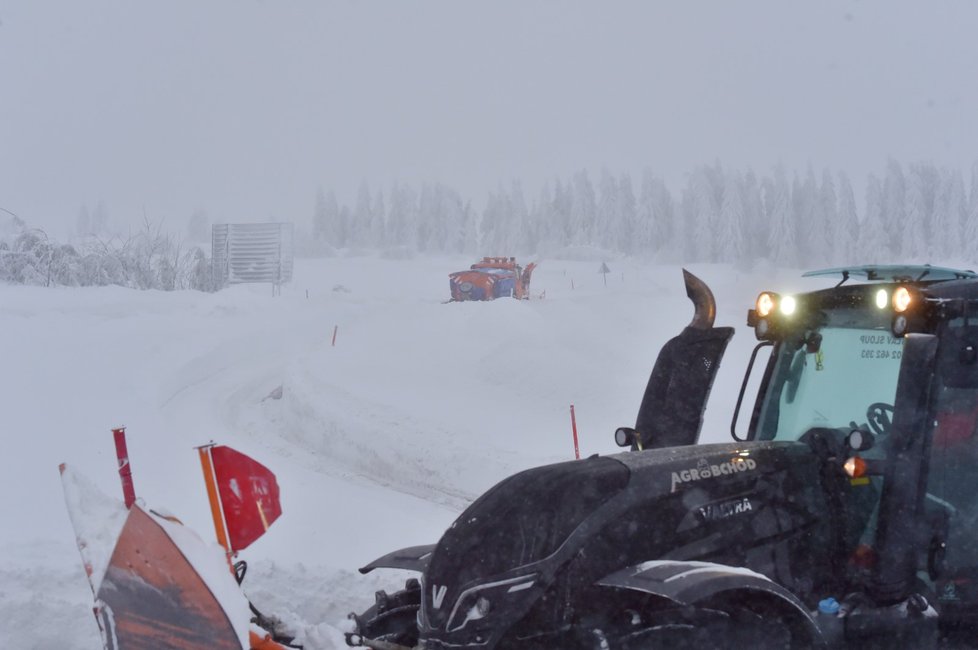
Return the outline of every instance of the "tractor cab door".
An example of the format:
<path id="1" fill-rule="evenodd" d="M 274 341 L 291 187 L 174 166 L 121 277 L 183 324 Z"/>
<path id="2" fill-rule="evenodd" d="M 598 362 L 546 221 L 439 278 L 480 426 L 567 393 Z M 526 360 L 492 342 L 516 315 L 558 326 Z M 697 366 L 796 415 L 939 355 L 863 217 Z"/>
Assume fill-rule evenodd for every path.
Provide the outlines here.
<path id="1" fill-rule="evenodd" d="M 931 451 L 925 499 L 925 508 L 934 536 L 929 553 L 928 570 L 942 613 L 952 617 L 978 615 L 978 327 L 953 321 L 946 324 L 940 338 L 934 388 Z"/>

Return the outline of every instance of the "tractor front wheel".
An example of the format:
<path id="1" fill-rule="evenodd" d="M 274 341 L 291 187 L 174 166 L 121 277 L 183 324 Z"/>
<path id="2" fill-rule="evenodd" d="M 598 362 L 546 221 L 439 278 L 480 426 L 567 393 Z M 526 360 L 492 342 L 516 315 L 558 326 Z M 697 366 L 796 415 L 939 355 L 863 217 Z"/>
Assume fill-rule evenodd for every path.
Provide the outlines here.
<path id="1" fill-rule="evenodd" d="M 579 633 L 579 647 L 589 650 L 652 650 L 671 648 L 725 648 L 740 650 L 744 648 L 771 650 L 795 647 L 811 647 L 812 641 L 805 633 L 795 630 L 776 613 L 749 602 L 735 602 L 731 599 L 717 599 L 688 606 L 658 603 L 654 606 L 626 607 L 616 612 L 606 620 L 585 626 Z"/>

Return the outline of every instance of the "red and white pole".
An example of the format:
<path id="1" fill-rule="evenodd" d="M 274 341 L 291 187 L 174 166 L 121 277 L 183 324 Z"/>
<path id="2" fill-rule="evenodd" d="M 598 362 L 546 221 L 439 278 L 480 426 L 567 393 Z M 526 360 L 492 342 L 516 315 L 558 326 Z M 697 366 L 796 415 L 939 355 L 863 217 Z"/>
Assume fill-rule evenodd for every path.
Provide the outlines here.
<path id="1" fill-rule="evenodd" d="M 570 405 L 570 411 L 572 428 L 575 458 L 580 460 L 580 455 L 578 438 L 578 434 L 576 424 L 576 419 L 575 414 L 574 405 Z"/>
<path id="2" fill-rule="evenodd" d="M 136 498 L 135 495 L 131 469 L 129 460 L 125 435 L 125 427 L 112 429 L 114 439 L 118 463 L 118 469 L 122 486 L 125 505 L 129 509 L 134 503 Z"/>

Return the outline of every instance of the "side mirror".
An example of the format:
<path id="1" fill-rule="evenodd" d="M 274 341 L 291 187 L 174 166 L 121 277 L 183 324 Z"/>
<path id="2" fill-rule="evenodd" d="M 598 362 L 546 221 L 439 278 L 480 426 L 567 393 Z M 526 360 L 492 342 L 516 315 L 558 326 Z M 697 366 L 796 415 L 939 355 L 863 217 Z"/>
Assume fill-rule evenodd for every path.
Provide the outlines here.
<path id="1" fill-rule="evenodd" d="M 641 435 L 636 429 L 628 427 L 620 427 L 615 432 L 615 443 L 620 447 L 629 447 L 640 450 L 643 448 Z"/>

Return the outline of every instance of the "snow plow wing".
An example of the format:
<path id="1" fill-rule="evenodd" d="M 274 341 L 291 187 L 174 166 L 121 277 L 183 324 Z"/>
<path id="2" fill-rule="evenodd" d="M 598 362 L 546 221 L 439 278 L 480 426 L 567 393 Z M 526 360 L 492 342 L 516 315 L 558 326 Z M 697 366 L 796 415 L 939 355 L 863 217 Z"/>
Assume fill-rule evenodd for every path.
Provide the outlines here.
<path id="1" fill-rule="evenodd" d="M 212 648 L 216 650 L 242 650 L 243 645 L 225 610 L 191 563 L 166 532 L 159 521 L 136 505 L 131 510 L 112 554 L 106 573 L 96 594 L 96 612 L 103 630 L 107 648 L 124 650 L 173 648 L 177 649 Z M 227 575 L 233 589 L 237 588 L 229 571 Z"/>
<path id="2" fill-rule="evenodd" d="M 67 507 L 94 598 L 94 612 L 105 650 L 189 650 L 193 649 L 236 650 L 261 646 L 260 640 L 249 628 L 250 612 L 248 602 L 235 580 L 222 549 L 214 544 L 208 544 L 176 520 L 145 509 L 138 502 L 126 511 L 123 504 L 106 496 L 84 478 L 62 465 L 61 472 Z"/>

